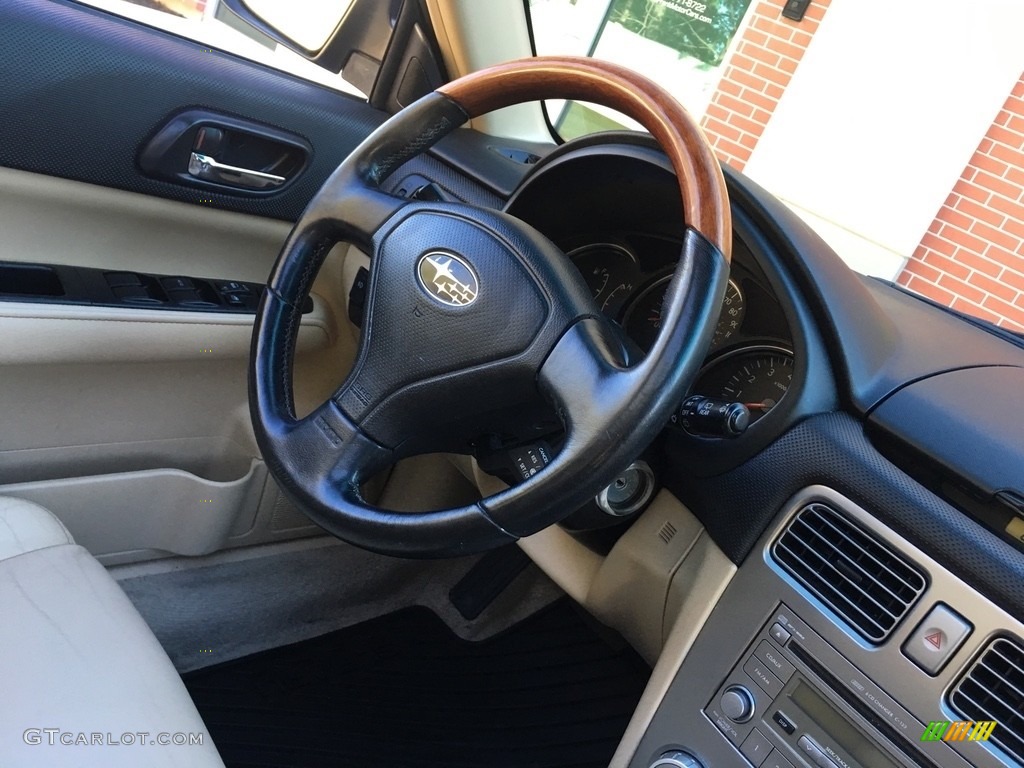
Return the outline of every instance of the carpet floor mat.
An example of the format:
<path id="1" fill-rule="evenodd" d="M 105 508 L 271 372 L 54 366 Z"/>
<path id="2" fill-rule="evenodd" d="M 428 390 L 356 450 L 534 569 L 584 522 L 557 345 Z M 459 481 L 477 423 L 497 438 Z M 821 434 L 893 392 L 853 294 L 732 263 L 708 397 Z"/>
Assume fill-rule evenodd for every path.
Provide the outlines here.
<path id="1" fill-rule="evenodd" d="M 647 682 L 651 670 L 629 646 L 611 644 L 591 628 L 568 600 L 562 600 L 497 636 L 481 642 L 462 641 L 428 608 L 411 608 L 317 638 L 186 674 L 183 678 L 228 768 L 276 768 L 397 766 L 401 768 L 501 766 L 511 768 L 604 768 L 609 762 Z"/>

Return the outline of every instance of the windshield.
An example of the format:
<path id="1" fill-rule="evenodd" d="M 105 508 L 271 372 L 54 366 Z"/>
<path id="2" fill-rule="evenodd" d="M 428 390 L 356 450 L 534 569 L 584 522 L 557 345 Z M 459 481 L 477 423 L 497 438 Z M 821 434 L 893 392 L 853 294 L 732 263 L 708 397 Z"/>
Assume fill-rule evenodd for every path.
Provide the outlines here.
<path id="1" fill-rule="evenodd" d="M 774 193 L 816 230 L 852 268 L 898 284 L 943 305 L 1016 331 L 1024 331 L 1024 52 L 1017 32 L 1024 27 L 1024 4 L 1014 0 L 979 0 L 967 11 L 955 0 L 650 0 L 528 0 L 537 54 L 590 55 L 625 65 L 653 79 L 675 96 L 699 122 L 720 159 Z M 640 127 L 620 114 L 592 104 L 549 102 L 546 106 L 554 128 L 565 140 L 596 131 Z"/>

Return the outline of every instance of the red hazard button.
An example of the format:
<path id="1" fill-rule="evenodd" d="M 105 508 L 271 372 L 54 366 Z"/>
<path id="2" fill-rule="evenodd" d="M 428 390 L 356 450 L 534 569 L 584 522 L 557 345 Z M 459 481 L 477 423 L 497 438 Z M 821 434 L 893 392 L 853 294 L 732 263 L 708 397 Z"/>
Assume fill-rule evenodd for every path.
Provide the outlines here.
<path id="1" fill-rule="evenodd" d="M 941 631 L 935 631 L 924 636 L 925 641 L 937 650 L 941 650 L 945 641 L 945 637 Z"/>
<path id="2" fill-rule="evenodd" d="M 944 604 L 937 604 L 932 608 L 903 645 L 903 653 L 925 672 L 933 676 L 939 673 L 952 656 L 960 647 L 973 630 L 971 624 Z"/>

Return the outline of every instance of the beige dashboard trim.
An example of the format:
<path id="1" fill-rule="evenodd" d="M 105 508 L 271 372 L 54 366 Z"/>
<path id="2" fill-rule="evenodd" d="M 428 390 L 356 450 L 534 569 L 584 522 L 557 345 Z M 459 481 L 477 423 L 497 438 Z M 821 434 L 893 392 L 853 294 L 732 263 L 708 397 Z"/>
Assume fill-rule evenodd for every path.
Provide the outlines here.
<path id="1" fill-rule="evenodd" d="M 678 613 L 644 692 L 608 768 L 624 768 L 628 766 L 656 712 L 697 637 L 737 571 L 737 567 L 718 547 L 704 530 L 676 572 L 670 592 L 683 591 L 676 606 Z"/>

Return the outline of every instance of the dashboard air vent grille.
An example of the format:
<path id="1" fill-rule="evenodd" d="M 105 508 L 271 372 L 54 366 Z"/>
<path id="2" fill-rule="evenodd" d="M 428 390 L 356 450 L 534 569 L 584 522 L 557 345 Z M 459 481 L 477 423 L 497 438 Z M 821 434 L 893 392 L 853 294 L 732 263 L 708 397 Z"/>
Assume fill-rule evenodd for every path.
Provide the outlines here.
<path id="1" fill-rule="evenodd" d="M 886 639 L 926 587 L 925 576 L 876 539 L 824 504 L 814 503 L 802 509 L 791 521 L 772 549 L 773 558 L 799 582 L 869 640 L 878 643 Z"/>
<path id="2" fill-rule="evenodd" d="M 964 719 L 972 721 L 995 721 L 999 723 L 992 732 L 989 740 L 1010 754 L 1019 762 L 1024 764 L 1024 648 L 1018 643 L 1001 637 L 993 642 L 956 685 L 950 697 L 950 705 Z"/>

